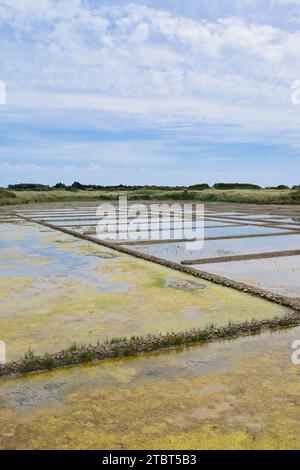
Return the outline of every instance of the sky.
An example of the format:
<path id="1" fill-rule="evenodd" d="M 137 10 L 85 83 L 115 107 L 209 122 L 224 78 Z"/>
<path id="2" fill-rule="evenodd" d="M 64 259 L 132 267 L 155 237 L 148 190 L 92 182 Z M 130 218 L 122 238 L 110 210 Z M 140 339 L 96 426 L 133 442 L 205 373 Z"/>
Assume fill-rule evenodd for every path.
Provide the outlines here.
<path id="1" fill-rule="evenodd" d="M 300 184 L 300 40 L 300 0 L 136 0 L 132 2 L 120 0 L 0 0 L 0 80 L 6 84 L 6 104 L 0 104 L 0 186 L 21 182 L 36 182 L 48 184 L 80 182 L 106 185 L 125 184 L 188 185 L 205 182 L 250 182 L 266 186 Z"/>

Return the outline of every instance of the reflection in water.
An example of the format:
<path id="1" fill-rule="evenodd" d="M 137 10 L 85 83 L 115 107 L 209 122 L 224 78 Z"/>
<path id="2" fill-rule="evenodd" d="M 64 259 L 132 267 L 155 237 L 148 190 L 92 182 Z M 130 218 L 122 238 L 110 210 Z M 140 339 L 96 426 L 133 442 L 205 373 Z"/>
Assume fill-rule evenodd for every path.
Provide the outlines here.
<path id="1" fill-rule="evenodd" d="M 259 253 L 286 250 L 295 250 L 300 249 L 300 235 L 290 235 L 286 236 L 237 239 L 213 240 L 205 241 L 202 250 L 187 250 L 185 242 L 169 244 L 143 245 L 139 245 L 135 247 L 137 250 L 171 260 L 179 262 L 183 260 L 204 259 L 225 256 L 230 256 L 253 253 Z"/>
<path id="2" fill-rule="evenodd" d="M 283 257 L 268 259 L 241 261 L 226 263 L 209 264 L 195 265 L 194 268 L 210 272 L 249 284 L 266 290 L 275 292 L 290 297 L 300 297 L 300 256 L 290 256 L 288 257 Z"/>

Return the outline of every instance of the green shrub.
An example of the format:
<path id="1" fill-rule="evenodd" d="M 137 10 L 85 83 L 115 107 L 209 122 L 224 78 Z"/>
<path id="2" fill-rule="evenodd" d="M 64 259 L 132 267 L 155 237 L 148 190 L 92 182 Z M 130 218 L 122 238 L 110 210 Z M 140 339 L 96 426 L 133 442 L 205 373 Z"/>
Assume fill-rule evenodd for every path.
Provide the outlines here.
<path id="1" fill-rule="evenodd" d="M 55 359 L 50 356 L 46 355 L 44 358 L 39 361 L 39 362 L 41 366 L 47 368 L 45 369 L 52 370 L 55 366 Z"/>
<path id="2" fill-rule="evenodd" d="M 50 186 L 37 183 L 19 183 L 21 184 L 9 185 L 8 188 L 9 189 L 16 191 L 22 191 L 26 190 L 33 191 L 48 191 L 50 190 Z"/>
<path id="3" fill-rule="evenodd" d="M 0 187 L 0 199 L 9 199 L 16 198 L 15 194 L 11 192 L 4 189 L 1 189 Z"/>
<path id="4" fill-rule="evenodd" d="M 194 190 L 203 190 L 210 189 L 210 186 L 207 184 L 195 184 L 197 185 L 193 185 L 189 186 L 189 189 Z"/>
<path id="5" fill-rule="evenodd" d="M 246 183 L 217 183 L 212 187 L 215 189 L 258 189 L 263 189 L 259 186 L 254 184 Z"/>

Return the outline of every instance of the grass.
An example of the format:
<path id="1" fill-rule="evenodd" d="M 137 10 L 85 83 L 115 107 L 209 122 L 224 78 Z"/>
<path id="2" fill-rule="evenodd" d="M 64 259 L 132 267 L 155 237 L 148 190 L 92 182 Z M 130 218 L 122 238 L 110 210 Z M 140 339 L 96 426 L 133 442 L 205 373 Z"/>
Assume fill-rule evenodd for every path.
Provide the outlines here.
<path id="1" fill-rule="evenodd" d="M 29 348 L 24 355 L 24 359 L 25 361 L 29 361 L 34 359 L 34 352 L 31 348 L 30 346 Z"/>
<path id="2" fill-rule="evenodd" d="M 52 370 L 55 366 L 55 362 L 54 358 L 49 355 L 46 355 L 44 358 L 40 359 L 39 363 L 41 364 L 42 368 L 44 368 L 48 370 Z"/>
<path id="3" fill-rule="evenodd" d="M 80 362 L 88 362 L 92 360 L 93 358 L 93 353 L 89 351 L 84 351 L 84 350 L 80 352 L 79 357 Z"/>
<path id="4" fill-rule="evenodd" d="M 11 200 L 12 199 L 16 199 L 16 195 L 14 193 L 0 188 L 0 203 L 1 205 L 1 201 Z"/>
<path id="5" fill-rule="evenodd" d="M 16 373 L 26 373 L 39 370 L 51 370 L 62 366 L 82 364 L 95 360 L 100 360 L 110 358 L 118 358 L 137 355 L 137 354 L 166 349 L 172 347 L 178 347 L 182 345 L 212 342 L 212 341 L 236 338 L 240 336 L 260 334 L 263 329 L 276 330 L 283 328 L 299 325 L 300 321 L 299 314 L 294 313 L 281 317 L 277 317 L 272 319 L 256 321 L 245 322 L 241 324 L 229 322 L 226 326 L 218 328 L 212 323 L 205 328 L 200 330 L 193 330 L 176 333 L 173 332 L 162 335 L 132 336 L 131 338 L 117 337 L 102 342 L 98 342 L 96 346 L 88 345 L 80 345 L 76 343 L 71 344 L 69 348 L 55 354 L 46 354 L 43 356 L 36 356 L 30 347 L 22 359 L 14 363 L 9 363 L 0 367 L 0 375 Z"/>
<path id="6" fill-rule="evenodd" d="M 73 352 L 78 350 L 82 347 L 76 342 L 73 343 L 65 350 L 62 352 Z"/>
<path id="7" fill-rule="evenodd" d="M 127 195 L 128 200 L 139 200 L 178 201 L 182 200 L 198 202 L 214 201 L 238 203 L 267 204 L 300 204 L 300 194 L 299 190 L 282 189 L 284 190 L 264 189 L 259 190 L 239 189 L 223 190 L 217 189 L 195 190 L 175 190 L 152 189 L 124 191 L 110 191 L 106 190 L 88 191 L 68 191 L 62 190 L 40 191 L 8 191 L 0 189 L 0 205 L 24 204 L 54 202 L 73 201 L 113 201 L 117 200 L 119 196 Z"/>

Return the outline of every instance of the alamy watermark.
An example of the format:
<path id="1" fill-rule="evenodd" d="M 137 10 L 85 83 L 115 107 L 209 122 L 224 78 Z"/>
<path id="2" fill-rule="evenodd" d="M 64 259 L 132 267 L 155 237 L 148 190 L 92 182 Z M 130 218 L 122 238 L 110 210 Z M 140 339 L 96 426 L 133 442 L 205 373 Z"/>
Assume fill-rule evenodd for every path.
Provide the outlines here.
<path id="1" fill-rule="evenodd" d="M 300 105 L 300 80 L 295 80 L 292 84 L 291 88 L 293 91 L 291 97 L 291 101 L 293 105 Z"/>
<path id="2" fill-rule="evenodd" d="M 186 250 L 201 250 L 204 243 L 204 204 L 187 203 L 183 204 L 175 203 L 171 204 L 163 203 L 159 204 L 155 203 L 147 204 L 128 204 L 127 196 L 120 196 L 118 204 L 104 203 L 98 206 L 97 211 L 98 222 L 96 232 L 98 239 L 108 239 L 114 241 L 134 242 L 140 241 L 176 240 L 184 242 Z"/>
<path id="3" fill-rule="evenodd" d="M 0 341 L 0 365 L 6 363 L 6 345 L 4 341 Z"/>
<path id="4" fill-rule="evenodd" d="M 0 80 L 0 105 L 5 105 L 6 103 L 6 86 L 4 81 Z"/>
<path id="5" fill-rule="evenodd" d="M 295 340 L 292 344 L 292 349 L 294 350 L 291 356 L 291 361 L 293 365 L 300 365 L 300 340 Z"/>

